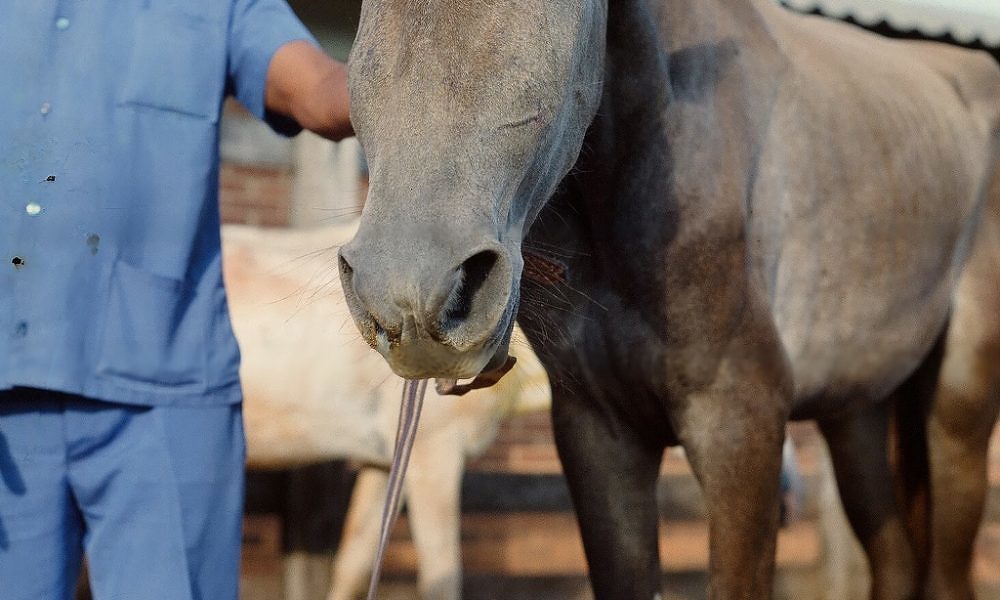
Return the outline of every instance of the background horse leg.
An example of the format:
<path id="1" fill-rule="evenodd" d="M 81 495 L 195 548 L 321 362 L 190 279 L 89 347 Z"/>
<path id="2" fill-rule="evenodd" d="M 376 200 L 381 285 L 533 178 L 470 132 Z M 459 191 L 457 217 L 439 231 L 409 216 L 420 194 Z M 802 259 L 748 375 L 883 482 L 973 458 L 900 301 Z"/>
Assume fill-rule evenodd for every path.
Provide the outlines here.
<path id="1" fill-rule="evenodd" d="M 964 357 L 965 361 L 950 354 L 945 365 L 943 377 L 933 405 L 928 426 L 928 441 L 931 459 L 931 557 L 928 579 L 928 597 L 937 600 L 968 600 L 974 597 L 971 579 L 972 557 L 975 539 L 983 513 L 988 483 L 987 467 L 990 435 L 997 418 L 998 406 L 997 377 L 993 375 L 992 394 L 982 382 L 970 385 L 953 379 L 963 371 L 967 377 L 978 377 L 975 372 L 998 368 L 1000 358 L 995 357 L 992 364 L 985 365 L 975 357 Z"/>
<path id="2" fill-rule="evenodd" d="M 658 511 L 655 494 L 655 486 L 662 457 L 662 448 L 646 443 L 633 428 L 622 422 L 614 409 L 589 396 L 578 394 L 564 385 L 552 383 L 552 410 L 555 441 L 572 496 L 588 563 L 590 579 L 596 600 L 652 600 L 659 597 L 661 574 L 658 547 Z"/>
<path id="3" fill-rule="evenodd" d="M 328 600 L 354 600 L 363 595 L 367 588 L 379 536 L 382 508 L 387 491 L 388 472 L 380 468 L 367 466 L 361 468 L 358 474 L 351 500 L 342 543 L 334 561 L 331 578 L 331 587 Z"/>
<path id="4" fill-rule="evenodd" d="M 446 429 L 445 434 L 419 440 L 414 449 L 404 489 L 404 497 L 418 556 L 418 586 L 423 600 L 458 600 L 461 596 L 460 513 L 460 492 L 464 461 L 460 432 Z M 367 588 L 380 530 L 382 509 L 387 491 L 388 473 L 381 468 L 363 467 L 359 473 L 352 498 L 343 542 L 334 562 L 329 600 L 354 600 L 362 596 Z"/>
<path id="5" fill-rule="evenodd" d="M 678 433 L 704 492 L 710 529 L 710 598 L 740 600 L 772 598 L 772 589 L 779 510 L 781 454 L 785 431 L 785 414 L 783 410 L 769 410 L 784 403 L 774 398 L 771 390 L 760 389 L 736 394 L 706 393 L 689 397 L 686 408 L 676 418 Z"/>
<path id="6" fill-rule="evenodd" d="M 284 600 L 319 600 L 325 597 L 330 584 L 330 564 L 340 543 L 351 487 L 355 478 L 354 474 L 341 460 L 294 467 L 288 474 L 284 506 L 282 510 L 284 529 L 283 533 L 285 550 L 283 574 Z"/>
<path id="7" fill-rule="evenodd" d="M 820 428 L 827 441 L 836 476 L 841 499 L 848 518 L 868 557 L 872 572 L 871 598 L 881 600 L 913 598 L 916 592 L 917 571 L 913 549 L 897 504 L 888 457 L 888 438 L 889 404 L 883 403 L 870 408 L 865 412 L 838 419 L 820 422 Z"/>
<path id="8" fill-rule="evenodd" d="M 461 513 L 460 498 L 465 452 L 460 422 L 438 431 L 438 435 L 421 440 L 422 451 L 413 455 L 405 486 L 407 490 L 407 506 L 410 528 L 415 541 L 419 564 L 418 575 L 418 586 L 422 600 L 460 600 L 462 587 L 461 536 Z"/>
<path id="9" fill-rule="evenodd" d="M 931 466 L 931 559 L 928 578 L 928 597 L 937 600 L 966 600 L 974 597 L 970 578 L 974 542 L 982 517 L 988 482 L 987 470 L 989 440 L 1000 409 L 1000 296 L 997 292 L 1000 281 L 1000 179 L 997 175 L 990 204 L 984 213 L 973 251 L 958 286 L 940 379 L 930 412 L 927 432 Z"/>

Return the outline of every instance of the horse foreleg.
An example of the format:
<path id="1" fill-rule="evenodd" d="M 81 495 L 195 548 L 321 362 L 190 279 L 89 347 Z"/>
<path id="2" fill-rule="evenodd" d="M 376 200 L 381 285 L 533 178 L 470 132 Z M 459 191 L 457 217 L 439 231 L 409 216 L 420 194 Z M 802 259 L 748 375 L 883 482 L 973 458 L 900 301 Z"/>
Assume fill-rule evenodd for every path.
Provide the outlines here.
<path id="1" fill-rule="evenodd" d="M 464 468 L 464 450 L 458 424 L 435 432 L 434 436 L 420 440 L 420 447 L 414 450 L 406 483 L 409 521 L 418 554 L 418 586 L 422 600 L 459 600 L 461 596 L 462 568 L 460 547 L 461 515 L 460 497 L 462 476 Z"/>
<path id="2" fill-rule="evenodd" d="M 916 593 L 917 570 L 914 552 L 898 507 L 893 484 L 893 477 L 888 460 L 888 403 L 874 406 L 862 413 L 820 423 L 821 430 L 827 441 L 844 510 L 853 529 L 867 554 L 872 574 L 871 598 L 881 600 L 914 598 Z"/>
<path id="3" fill-rule="evenodd" d="M 762 600 L 771 598 L 777 533 L 779 521 L 780 469 L 786 415 L 785 400 L 772 390 L 744 388 L 739 392 L 697 394 L 690 397 L 675 417 L 678 433 L 696 475 L 704 491 L 710 530 L 710 582 L 709 597 L 714 600 Z"/>
<path id="4" fill-rule="evenodd" d="M 658 596 L 661 578 L 658 548 L 658 514 L 655 493 L 655 484 L 663 450 L 643 442 L 632 428 L 617 420 L 613 410 L 601 410 L 593 399 L 574 392 L 558 384 L 552 384 L 552 411 L 555 440 L 574 503 L 589 568 L 589 575 L 596 600 L 652 600 Z"/>
<path id="5" fill-rule="evenodd" d="M 362 595 L 368 584 L 379 536 L 382 508 L 387 491 L 388 472 L 378 467 L 363 467 L 358 474 L 351 500 L 341 546 L 334 561 L 328 600 L 354 600 Z"/>

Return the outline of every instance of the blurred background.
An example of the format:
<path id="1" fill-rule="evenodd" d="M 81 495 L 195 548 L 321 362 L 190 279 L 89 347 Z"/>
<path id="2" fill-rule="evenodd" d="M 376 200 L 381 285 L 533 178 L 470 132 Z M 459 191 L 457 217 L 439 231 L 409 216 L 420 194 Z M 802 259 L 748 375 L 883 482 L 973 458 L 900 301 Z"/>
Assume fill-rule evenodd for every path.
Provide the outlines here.
<path id="1" fill-rule="evenodd" d="M 589 599 L 582 549 L 551 436 L 548 413 L 544 410 L 520 410 L 506 416 L 485 452 L 469 464 L 461 485 L 463 589 L 465 599 Z M 222 129 L 221 203 L 224 221 L 276 228 L 306 228 L 337 222 L 358 214 L 366 193 L 366 174 L 360 148 L 354 139 L 333 145 L 307 133 L 289 141 L 274 134 L 234 102 L 227 105 Z M 254 470 L 249 473 L 243 551 L 243 600 L 325 600 L 331 561 L 341 542 L 349 499 L 355 482 L 357 463 L 336 461 L 298 467 Z M 788 522 L 779 536 L 777 598 L 843 600 L 866 597 L 867 584 L 864 563 L 839 508 L 821 440 L 812 424 L 803 422 L 790 427 L 799 477 Z M 1000 60 L 1000 0 L 788 0 L 797 10 L 825 13 L 897 37 L 923 37 L 985 49 Z M 661 542 L 666 599 L 701 599 L 707 579 L 707 531 L 698 487 L 681 453 L 667 452 L 660 486 Z M 291 0 L 291 4 L 330 54 L 343 60 L 348 56 L 360 10 L 360 0 Z M 992 442 L 991 495 L 977 549 L 976 575 L 982 599 L 1000 600 L 1000 429 Z M 382 598 L 416 598 L 417 557 L 405 513 L 394 531 L 385 570 Z"/>

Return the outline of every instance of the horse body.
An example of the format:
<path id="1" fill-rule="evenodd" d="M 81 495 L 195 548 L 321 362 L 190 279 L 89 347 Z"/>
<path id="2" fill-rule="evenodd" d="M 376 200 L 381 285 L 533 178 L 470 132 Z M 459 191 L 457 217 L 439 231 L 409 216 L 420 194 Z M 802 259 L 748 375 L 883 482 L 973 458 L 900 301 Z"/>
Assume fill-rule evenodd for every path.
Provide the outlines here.
<path id="1" fill-rule="evenodd" d="M 961 598 L 968 588 L 968 564 L 948 553 L 970 545 L 976 494 L 969 492 L 958 540 L 924 560 L 913 543 L 912 506 L 897 507 L 886 457 L 887 407 L 955 420 L 965 406 L 980 424 L 997 416 L 996 366 L 980 368 L 982 394 L 935 395 L 942 343 L 951 357 L 962 342 L 942 341 L 949 316 L 963 322 L 996 306 L 994 299 L 965 310 L 954 290 L 981 289 L 991 268 L 963 271 L 996 164 L 1000 114 L 1000 71 L 986 56 L 934 46 L 885 41 L 834 23 L 793 15 L 766 1 L 686 0 L 559 3 L 457 2 L 453 8 L 413 6 L 406 22 L 390 3 L 369 0 L 351 62 L 354 124 L 370 157 L 372 187 L 358 236 L 340 254 L 346 297 L 363 336 L 406 376 L 469 376 L 469 369 L 497 366 L 513 308 L 551 376 L 556 441 L 577 509 L 595 593 L 599 599 L 653 598 L 660 586 L 654 482 L 664 446 L 681 442 L 704 489 L 711 526 L 712 598 L 769 597 L 777 516 L 776 482 L 785 420 L 817 417 L 830 444 L 848 514 L 873 563 L 876 597 L 909 598 L 936 569 Z M 554 282 L 521 277 L 522 251 L 562 275 Z M 960 444 L 965 429 L 951 428 L 952 456 L 981 456 L 983 449 Z M 993 326 L 975 344 L 976 365 L 985 351 L 1000 335 Z M 442 31 L 458 24 L 470 33 L 460 51 Z M 409 38 L 402 23 L 418 22 Z M 422 138 L 420 153 L 407 144 Z"/>
<path id="2" fill-rule="evenodd" d="M 786 55 L 796 58 L 780 86 L 755 189 L 751 237 L 758 222 L 762 225 L 761 240 L 776 232 L 777 249 L 763 255 L 764 270 L 773 274 L 768 284 L 773 314 L 795 375 L 797 404 L 793 411 L 807 417 L 831 411 L 831 397 L 849 403 L 883 398 L 897 387 L 926 355 L 946 320 L 954 285 L 965 259 L 995 159 L 992 151 L 997 110 L 969 110 L 970 106 L 986 109 L 998 104 L 994 89 L 979 90 L 954 78 L 968 74 L 972 83 L 995 80 L 996 66 L 986 57 L 944 47 L 885 40 L 874 43 L 871 36 L 842 23 L 777 13 L 772 31 Z M 817 21 L 810 29 L 797 27 L 799 20 Z M 949 62 L 944 72 L 938 70 L 941 60 Z"/>

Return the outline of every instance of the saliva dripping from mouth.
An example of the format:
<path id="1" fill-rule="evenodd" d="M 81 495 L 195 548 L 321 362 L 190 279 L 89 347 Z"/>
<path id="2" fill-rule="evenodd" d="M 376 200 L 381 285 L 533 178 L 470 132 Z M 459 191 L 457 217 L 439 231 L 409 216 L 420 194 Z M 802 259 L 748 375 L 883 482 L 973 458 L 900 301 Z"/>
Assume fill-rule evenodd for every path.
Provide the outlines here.
<path id="1" fill-rule="evenodd" d="M 404 385 L 393 455 L 389 476 L 388 489 L 383 509 L 380 535 L 367 596 L 367 600 L 375 600 L 383 561 L 391 530 L 398 516 L 403 482 L 416 435 L 428 380 L 415 380 L 407 379 Z M 460 384 L 455 380 L 437 380 L 437 389 L 439 394 L 463 395 L 472 390 L 492 386 L 513 368 L 516 358 L 505 353 L 499 365 L 481 374 L 468 384 Z"/>
<path id="2" fill-rule="evenodd" d="M 388 484 L 388 489 L 383 510 L 379 542 L 374 562 L 367 599 L 375 600 L 382 564 L 390 533 L 398 514 L 402 487 L 417 429 L 427 385 L 427 380 L 406 380 L 403 391 L 398 426 Z"/>

